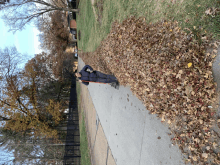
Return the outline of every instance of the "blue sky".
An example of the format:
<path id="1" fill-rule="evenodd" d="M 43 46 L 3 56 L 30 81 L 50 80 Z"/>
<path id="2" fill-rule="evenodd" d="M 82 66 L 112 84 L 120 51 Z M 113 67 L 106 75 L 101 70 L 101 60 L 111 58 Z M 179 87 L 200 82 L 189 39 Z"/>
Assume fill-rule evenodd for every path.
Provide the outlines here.
<path id="1" fill-rule="evenodd" d="M 12 153 L 8 153 L 5 151 L 1 149 L 0 150 L 0 164 L 2 165 L 3 163 L 7 163 L 9 165 L 14 163 L 11 163 L 14 158 Z"/>
<path id="2" fill-rule="evenodd" d="M 8 32 L 9 29 L 8 28 L 4 23 L 2 19 L 0 19 L 0 48 L 3 49 L 6 47 L 10 46 L 14 46 L 17 48 L 18 52 L 25 55 L 26 62 L 32 58 L 33 58 L 35 54 L 40 53 L 41 51 L 39 48 L 38 34 L 39 32 L 34 26 L 28 25 L 23 31 L 19 31 L 14 34 L 12 32 Z M 12 153 L 8 153 L 5 151 L 0 146 L 0 164 L 2 164 L 8 160 L 9 159 L 13 159 L 13 155 Z"/>
<path id="3" fill-rule="evenodd" d="M 39 48 L 38 33 L 40 32 L 33 26 L 29 25 L 22 31 L 17 31 L 14 35 L 12 32 L 8 32 L 9 29 L 8 28 L 4 23 L 2 19 L 0 19 L 0 48 L 4 49 L 5 47 L 10 46 L 16 46 L 17 49 L 19 53 L 28 55 L 27 56 L 27 60 L 31 59 L 31 58 L 35 56 L 33 55 L 41 52 L 41 50 Z"/>

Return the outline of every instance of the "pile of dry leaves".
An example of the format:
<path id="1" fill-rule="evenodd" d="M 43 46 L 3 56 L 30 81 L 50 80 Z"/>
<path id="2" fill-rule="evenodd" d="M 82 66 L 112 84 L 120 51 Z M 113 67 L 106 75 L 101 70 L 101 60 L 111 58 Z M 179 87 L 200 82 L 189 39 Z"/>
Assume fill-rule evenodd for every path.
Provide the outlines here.
<path id="1" fill-rule="evenodd" d="M 197 164 L 206 164 L 204 163 L 220 164 L 220 138 L 219 133 L 212 129 L 213 125 L 220 121 L 215 115 L 217 96 L 215 92 L 216 88 L 216 84 L 213 79 L 212 72 L 212 64 L 217 52 L 218 42 L 210 43 L 208 37 L 202 37 L 202 44 L 191 38 L 179 27 L 177 22 L 172 23 L 164 21 L 156 24 L 146 24 L 145 18 L 138 18 L 130 17 L 121 24 L 117 22 L 113 24 L 112 29 L 106 40 L 104 40 L 96 52 L 83 54 L 81 57 L 85 63 L 91 65 L 95 69 L 109 74 L 113 73 L 118 79 L 121 85 L 129 85 L 134 95 L 137 96 L 151 113 L 156 114 L 164 121 L 168 123 L 173 134 L 172 140 L 174 144 L 178 144 L 180 149 L 185 153 L 187 158 L 185 161 Z M 210 51 L 207 53 L 208 47 Z"/>

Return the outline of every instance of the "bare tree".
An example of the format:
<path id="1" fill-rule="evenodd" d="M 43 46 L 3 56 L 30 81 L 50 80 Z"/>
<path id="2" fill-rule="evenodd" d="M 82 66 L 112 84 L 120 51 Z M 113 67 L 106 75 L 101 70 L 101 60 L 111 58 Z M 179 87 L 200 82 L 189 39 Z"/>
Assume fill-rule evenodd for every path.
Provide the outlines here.
<path id="1" fill-rule="evenodd" d="M 22 58 L 21 54 L 17 51 L 16 47 L 7 47 L 3 49 L 0 49 L 0 72 L 1 77 L 4 77 L 11 74 L 15 73 L 15 71 L 18 71 L 18 65 L 22 62 Z"/>
<path id="2" fill-rule="evenodd" d="M 3 95 L 3 91 L 5 87 L 7 78 L 9 78 L 10 75 L 18 74 L 21 69 L 20 67 L 19 69 L 19 65 L 22 63 L 23 59 L 22 55 L 17 51 L 16 47 L 7 47 L 3 49 L 0 49 L 0 99 L 1 99 Z"/>
<path id="3" fill-rule="evenodd" d="M 41 32 L 39 35 L 41 41 L 40 48 L 46 50 L 51 52 L 49 53 L 55 54 L 57 51 L 57 46 L 59 50 L 60 48 L 64 49 L 61 51 L 65 50 L 68 45 L 71 41 L 70 37 L 69 36 L 68 26 L 67 19 L 65 14 L 59 11 L 53 11 L 55 12 L 51 12 L 47 18 L 40 17 L 38 20 L 38 22 L 37 26 L 40 32 Z M 52 51 L 55 50 L 55 52 Z"/>
<path id="4" fill-rule="evenodd" d="M 10 31 L 15 32 L 18 30 L 21 30 L 25 28 L 25 25 L 29 24 L 32 21 L 36 21 L 38 17 L 45 15 L 46 15 L 51 12 L 56 10 L 61 11 L 67 11 L 74 12 L 78 13 L 79 9 L 72 9 L 68 4 L 66 0 L 12 0 L 14 1 L 10 1 L 10 3 L 4 3 L 6 4 L 0 6 L 0 11 L 4 12 L 2 19 L 3 18 L 6 24 L 10 27 Z"/>

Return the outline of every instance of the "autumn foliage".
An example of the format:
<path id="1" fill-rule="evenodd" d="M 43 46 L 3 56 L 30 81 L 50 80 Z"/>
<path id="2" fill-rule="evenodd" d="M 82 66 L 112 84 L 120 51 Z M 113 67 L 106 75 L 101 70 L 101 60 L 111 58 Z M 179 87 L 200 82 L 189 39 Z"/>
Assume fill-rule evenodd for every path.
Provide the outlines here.
<path id="1" fill-rule="evenodd" d="M 60 79 L 64 76 L 63 73 L 65 67 L 68 71 L 72 70 L 74 58 L 73 60 L 73 54 L 69 53 L 65 50 L 69 48 L 72 43 L 72 38 L 71 38 L 69 33 L 67 19 L 65 13 L 65 12 L 58 11 L 54 11 L 49 14 L 48 18 L 40 19 L 39 20 L 38 24 L 38 28 L 41 32 L 40 37 L 41 44 L 40 47 L 47 52 L 46 58 L 49 65 L 52 70 L 55 77 Z"/>
<path id="2" fill-rule="evenodd" d="M 48 16 L 48 18 L 44 18 L 39 19 L 38 28 L 41 32 L 40 36 L 41 42 L 41 48 L 51 51 L 52 54 L 55 54 L 57 51 L 62 52 L 65 50 L 66 46 L 70 43 L 71 39 L 70 40 L 69 35 L 67 19 L 64 12 L 58 11 L 53 11 L 55 12 L 51 12 Z"/>
<path id="3" fill-rule="evenodd" d="M 165 21 L 152 24 L 147 24 L 144 18 L 138 18 L 130 17 L 120 24 L 116 22 L 113 24 L 111 32 L 98 49 L 93 53 L 86 53 L 82 55 L 83 61 L 96 69 L 106 73 L 113 73 L 118 79 L 121 85 L 129 85 L 134 95 L 138 97 L 152 114 L 156 114 L 160 117 L 162 122 L 168 123 L 172 134 L 171 139 L 174 144 L 177 144 L 182 151 L 186 156 L 186 162 L 198 163 L 207 163 L 210 161 L 215 164 L 220 164 L 220 159 L 219 146 L 216 144 L 220 142 L 219 134 L 213 128 L 220 120 L 215 116 L 217 96 L 215 92 L 216 88 L 216 84 L 213 79 L 212 72 L 212 64 L 217 52 L 218 42 L 211 43 L 208 35 L 202 34 L 200 40 L 193 39 L 192 33 L 189 29 L 182 29 L 178 26 L 178 22 L 169 22 Z M 185 33 L 188 30 L 190 34 Z M 90 59 L 98 59 L 97 61 Z"/>
<path id="4" fill-rule="evenodd" d="M 5 146 L 10 151 L 14 150 L 15 162 L 17 161 L 22 164 L 30 164 L 37 161 L 44 164 L 49 163 L 54 163 L 62 160 L 64 152 L 63 149 L 65 149 L 63 144 L 59 145 L 57 140 L 61 135 L 66 134 L 59 131 L 59 127 L 65 118 L 64 110 L 68 108 L 69 100 L 69 95 L 74 61 L 73 54 L 64 52 L 71 43 L 71 39 L 67 27 L 67 22 L 65 12 L 61 11 L 54 11 L 49 13 L 47 17 L 39 19 L 37 27 L 41 32 L 40 37 L 41 47 L 44 51 L 43 53 L 37 54 L 25 64 L 23 68 L 19 66 L 21 64 L 21 60 L 28 57 L 17 52 L 16 48 L 7 48 L 3 50 L 0 49 L 0 118 L 2 125 L 0 132 L 3 135 L 0 139 L 0 146 Z M 39 144 L 33 143 L 39 140 Z M 62 150 L 58 151 L 59 146 Z M 13 136 L 19 137 L 14 139 Z M 49 140 L 50 144 L 46 144 Z M 9 135 L 11 139 L 8 140 Z"/>
<path id="5" fill-rule="evenodd" d="M 16 62 L 11 61 L 11 65 L 6 65 L 2 69 L 2 78 L 1 82 L 5 85 L 1 87 L 0 103 L 1 115 L 0 113 L 1 120 L 5 120 L 4 128 L 13 131 L 24 133 L 28 131 L 37 138 L 38 137 L 42 137 L 52 138 L 56 137 L 58 132 L 55 128 L 63 119 L 63 112 L 65 108 L 67 108 L 68 103 L 64 101 L 69 99 L 69 88 L 71 80 L 70 77 L 65 77 L 64 75 L 65 71 L 61 70 L 61 74 L 57 76 L 60 78 L 55 78 L 53 71 L 50 67 L 46 53 L 42 53 L 37 55 L 25 64 L 25 68 L 20 70 L 17 68 L 16 70 Z M 8 51 L 9 55 L 5 55 L 5 59 L 14 57 Z M 65 65 L 64 61 L 61 63 Z"/>

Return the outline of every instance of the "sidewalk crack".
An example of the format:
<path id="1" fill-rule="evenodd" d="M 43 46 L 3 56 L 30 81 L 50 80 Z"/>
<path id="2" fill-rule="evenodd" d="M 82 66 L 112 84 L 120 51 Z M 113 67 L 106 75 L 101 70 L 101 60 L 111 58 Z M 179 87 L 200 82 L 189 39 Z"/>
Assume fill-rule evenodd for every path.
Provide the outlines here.
<path id="1" fill-rule="evenodd" d="M 99 121 L 98 124 L 96 131 L 95 138 L 92 148 L 92 152 L 93 151 L 96 140 L 96 136 L 98 131 L 99 125 Z"/>
<path id="2" fill-rule="evenodd" d="M 106 165 L 107 165 L 108 157 L 109 149 L 109 145 L 107 148 L 107 152 L 106 161 Z"/>

